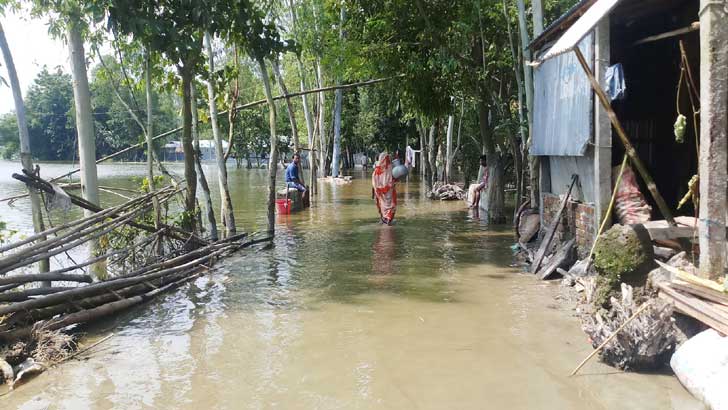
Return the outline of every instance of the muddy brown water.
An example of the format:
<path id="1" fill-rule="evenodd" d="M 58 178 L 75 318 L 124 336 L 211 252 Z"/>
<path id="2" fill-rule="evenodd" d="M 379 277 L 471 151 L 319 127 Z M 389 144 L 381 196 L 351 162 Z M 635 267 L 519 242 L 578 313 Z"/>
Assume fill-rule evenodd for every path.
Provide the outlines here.
<path id="1" fill-rule="evenodd" d="M 489 227 L 469 217 L 461 203 L 443 203 L 424 200 L 418 182 L 401 185 L 397 223 L 394 227 L 379 226 L 366 177 L 356 174 L 357 180 L 346 186 L 323 185 L 311 211 L 277 219 L 278 234 L 273 249 L 242 252 L 218 264 L 214 272 L 185 287 L 109 321 L 87 329 L 86 345 L 113 331 L 116 335 L 78 360 L 65 363 L 0 398 L 0 408 L 39 409 L 479 409 L 703 409 L 670 374 L 625 374 L 593 361 L 576 377 L 566 376 L 591 350 L 568 304 L 557 301 L 558 284 L 541 282 L 511 266 L 512 235 L 508 228 Z M 238 225 L 248 231 L 265 226 L 265 171 L 231 170 L 231 183 Z M 102 184 L 132 187 L 131 178 L 143 175 L 143 165 L 103 165 Z M 3 220 L 20 231 L 29 229 L 22 200 L 12 210 L 3 204 Z M 1 175 L 0 193 L 6 195 L 23 189 Z M 51 176 L 70 166 L 46 165 Z M 6 174 L 14 165 L 0 162 L 0 171 Z M 108 203 L 120 200 L 106 196 Z"/>

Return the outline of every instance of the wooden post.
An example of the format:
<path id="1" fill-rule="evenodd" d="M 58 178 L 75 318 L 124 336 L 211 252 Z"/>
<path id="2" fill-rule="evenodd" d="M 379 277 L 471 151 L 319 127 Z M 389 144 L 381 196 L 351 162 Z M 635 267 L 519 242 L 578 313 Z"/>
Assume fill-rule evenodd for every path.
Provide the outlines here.
<path id="1" fill-rule="evenodd" d="M 594 232 L 598 232 L 610 200 L 611 190 L 611 160 L 612 130 L 610 120 L 606 111 L 599 101 L 594 101 L 594 179 L 595 207 Z M 609 19 L 605 18 L 600 21 L 595 30 L 595 56 L 594 67 L 595 75 L 600 84 L 605 84 L 605 78 L 606 70 L 610 63 L 610 34 Z M 607 226 L 611 225 L 607 220 Z"/>
<path id="2" fill-rule="evenodd" d="M 728 124 L 728 46 L 728 1 L 700 0 L 700 94 L 701 98 L 700 151 L 699 171 L 700 179 L 699 233 L 700 255 L 700 275 L 707 278 L 716 278 L 723 275 L 726 261 L 726 180 L 728 176 L 726 162 L 728 145 L 726 141 Z"/>
<path id="3" fill-rule="evenodd" d="M 632 163 L 646 184 L 663 216 L 671 226 L 676 226 L 672 213 L 669 208 L 664 199 L 659 192 L 649 172 L 644 164 L 640 159 L 630 141 L 616 114 L 612 108 L 608 98 L 599 84 L 589 66 L 585 58 L 577 46 L 573 50 L 587 76 L 590 81 L 591 85 L 601 104 L 606 111 L 612 124 L 614 127 Z"/>

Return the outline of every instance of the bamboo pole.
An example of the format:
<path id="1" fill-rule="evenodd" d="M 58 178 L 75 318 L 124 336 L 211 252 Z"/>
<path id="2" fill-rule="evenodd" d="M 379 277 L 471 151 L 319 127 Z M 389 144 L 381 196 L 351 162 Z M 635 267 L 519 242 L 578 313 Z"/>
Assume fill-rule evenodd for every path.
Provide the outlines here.
<path id="1" fill-rule="evenodd" d="M 38 288 L 34 288 L 21 291 L 17 291 L 0 294 L 0 302 L 15 302 L 27 300 L 32 296 L 46 295 L 66 291 L 75 288 L 73 287 L 40 287 Z"/>
<path id="2" fill-rule="evenodd" d="M 179 228 L 164 224 L 160 225 L 165 228 L 164 235 L 171 238 L 185 242 L 192 240 L 199 244 L 206 245 L 208 242 L 191 233 Z M 54 193 L 52 186 L 48 182 L 36 177 L 30 177 L 23 175 L 13 174 L 13 178 L 17 179 L 28 184 L 34 184 L 35 187 L 49 193 Z M 66 193 L 70 198 L 72 203 L 82 208 L 96 213 L 104 211 L 104 209 L 75 195 Z M 129 222 L 129 226 L 152 233 L 156 233 L 154 226 L 133 222 Z M 165 200 L 182 191 L 182 187 L 165 198 Z"/>
<path id="3" fill-rule="evenodd" d="M 137 201 L 141 201 L 146 199 L 153 194 L 148 194 L 143 196 L 136 198 L 129 202 L 105 209 L 91 216 L 82 218 L 62 225 L 57 226 L 26 238 L 20 241 L 14 242 L 0 247 L 0 253 L 6 252 L 18 247 L 32 242 L 40 238 L 38 236 L 46 236 L 55 234 L 63 230 L 73 228 L 79 229 L 78 226 L 92 220 L 97 221 L 112 213 L 122 210 L 131 205 Z M 167 191 L 161 190 L 154 194 L 161 194 Z"/>
<path id="4" fill-rule="evenodd" d="M 186 264 L 175 272 L 169 269 L 152 275 L 137 276 L 121 283 L 116 279 L 98 283 L 82 288 L 77 288 L 65 293 L 66 297 L 59 299 L 57 295 L 53 295 L 53 303 L 41 303 L 41 307 L 28 307 L 13 311 L 0 325 L 0 339 L 16 338 L 29 336 L 29 328 L 10 330 L 19 325 L 25 325 L 53 317 L 99 306 L 163 287 L 170 283 L 193 274 L 200 268 L 206 268 L 204 262 L 212 260 L 216 255 L 248 247 L 261 242 L 270 241 L 271 238 L 259 238 L 242 243 L 237 241 L 242 239 L 247 235 L 242 234 L 233 238 L 229 238 L 209 246 L 206 252 L 196 249 L 195 254 L 202 256 Z M 187 262 L 183 255 L 165 262 Z M 92 287 L 97 287 L 89 297 L 87 289 Z M 210 249 L 218 249 L 212 256 Z M 47 302 L 49 297 L 37 300 L 43 300 Z M 115 282 L 113 286 L 109 286 L 109 282 Z M 163 264 L 154 264 L 160 266 Z"/>
<path id="5" fill-rule="evenodd" d="M 0 285 L 19 284 L 23 284 L 42 281 L 66 281 L 73 282 L 92 283 L 93 281 L 92 277 L 88 275 L 63 274 L 54 272 L 45 273 L 0 277 Z"/>
<path id="6" fill-rule="evenodd" d="M 195 272 L 189 276 L 186 276 L 178 280 L 143 294 L 112 302 L 92 308 L 65 315 L 48 321 L 39 325 L 38 328 L 42 330 L 54 330 L 61 329 L 73 324 L 89 322 L 116 313 L 147 301 L 166 291 L 179 286 L 199 276 L 200 272 Z M 0 333 L 0 339 L 9 342 L 22 338 L 29 337 L 36 328 L 35 324 L 34 326 L 27 327 L 7 332 Z"/>
<path id="7" fill-rule="evenodd" d="M 80 225 L 72 226 L 73 229 L 62 235 L 58 235 L 54 238 L 46 241 L 38 245 L 18 251 L 0 260 L 0 266 L 3 266 L 4 262 L 11 258 L 15 258 L 35 252 L 35 253 L 52 248 L 61 243 L 67 242 L 102 228 L 106 222 L 94 227 L 98 223 L 103 221 L 108 218 L 116 218 L 128 215 L 128 210 L 137 210 L 141 208 L 143 204 L 141 201 L 134 201 L 118 207 L 113 211 L 109 213 L 99 213 L 86 218 L 86 222 Z M 53 229 L 45 232 L 57 233 L 58 230 Z M 27 240 L 19 243 L 27 242 Z M 50 236 L 50 233 L 45 234 Z M 12 247 L 17 249 L 17 246 Z"/>
<path id="8" fill-rule="evenodd" d="M 85 233 L 77 239 L 77 235 L 72 235 L 74 241 L 48 251 L 45 247 L 38 247 L 44 249 L 36 249 L 36 247 L 29 248 L 27 252 L 21 252 L 10 257 L 0 261 L 0 274 L 6 273 L 20 267 L 25 266 L 38 261 L 45 257 L 55 256 L 87 242 L 97 239 L 124 224 L 128 223 L 141 212 L 149 210 L 151 206 L 148 206 L 129 213 L 125 216 L 102 224 L 105 228 L 99 231 L 95 226 L 92 234 Z"/>
<path id="9" fill-rule="evenodd" d="M 605 347 L 610 341 L 616 337 L 623 328 L 633 320 L 641 313 L 651 304 L 651 300 L 646 302 L 636 311 L 605 340 L 589 355 L 573 370 L 570 376 L 574 376 L 588 361 Z"/>
<path id="10" fill-rule="evenodd" d="M 402 74 L 397 76 L 371 80 L 355 83 L 324 87 L 272 97 L 274 101 L 289 98 L 328 91 L 343 90 L 373 85 L 402 77 Z M 96 161 L 97 164 L 107 161 L 125 153 L 144 146 L 146 142 L 136 144 L 132 145 L 117 152 L 103 157 Z M 268 103 L 263 99 L 237 106 L 234 110 L 239 111 Z M 153 137 L 152 140 L 157 140 L 174 134 L 182 130 L 181 126 Z M 48 181 L 55 182 L 59 180 L 70 176 L 80 172 L 80 169 L 75 169 L 67 173 L 54 177 Z M 227 115 L 229 110 L 218 111 L 218 116 Z"/>
<path id="11" fill-rule="evenodd" d="M 672 227 L 677 225 L 667 204 L 662 196 L 659 192 L 655 183 L 645 165 L 640 159 L 626 134 L 626 132 L 621 124 L 608 99 L 595 77 L 585 58 L 578 47 L 572 49 L 589 80 L 594 91 L 603 107 L 607 113 L 613 126 L 623 145 L 627 154 L 640 175 L 645 182 L 663 216 Z"/>
<path id="12" fill-rule="evenodd" d="M 608 208 L 607 209 L 596 236 L 591 248 L 588 256 L 585 260 L 590 261 L 594 251 L 599 238 L 611 217 L 612 210 L 616 199 L 616 195 L 620 185 L 624 170 L 626 166 L 629 157 L 625 155 L 621 164 L 620 171 L 615 184 Z"/>
<path id="13" fill-rule="evenodd" d="M 213 252 L 187 263 L 167 269 L 152 273 L 138 276 L 95 283 L 87 286 L 76 288 L 63 292 L 52 294 L 42 298 L 20 302 L 5 306 L 0 306 L 0 315 L 11 313 L 24 310 L 52 306 L 56 304 L 83 297 L 91 296 L 123 288 L 132 285 L 190 269 L 221 254 L 224 249 Z"/>

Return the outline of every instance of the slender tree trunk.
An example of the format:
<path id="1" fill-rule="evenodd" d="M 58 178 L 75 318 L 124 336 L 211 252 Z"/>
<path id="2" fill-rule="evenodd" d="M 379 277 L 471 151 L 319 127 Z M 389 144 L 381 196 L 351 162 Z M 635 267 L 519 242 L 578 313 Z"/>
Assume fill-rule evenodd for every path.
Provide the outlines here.
<path id="1" fill-rule="evenodd" d="M 531 60 L 531 56 L 528 47 L 529 39 L 526 21 L 524 0 L 517 0 L 519 23 L 519 28 L 523 58 L 522 64 L 524 73 L 524 80 L 527 111 L 528 133 L 529 136 L 526 142 L 526 147 L 530 148 L 532 141 L 532 135 L 533 123 L 532 119 L 533 101 L 533 83 L 532 68 L 525 62 Z M 531 199 L 532 207 L 539 203 L 539 161 L 537 156 L 529 156 L 529 168 L 531 188 Z"/>
<path id="2" fill-rule="evenodd" d="M 185 198 L 185 214 L 183 228 L 193 233 L 195 225 L 194 219 L 196 204 L 197 176 L 195 169 L 195 153 L 192 138 L 192 121 L 191 94 L 191 87 L 193 76 L 191 62 L 185 61 L 183 66 L 178 68 L 182 81 L 182 89 L 183 93 L 182 110 L 183 127 L 182 134 L 182 143 L 184 155 L 184 174 L 187 187 Z"/>
<path id="3" fill-rule="evenodd" d="M 204 170 L 201 163 L 201 152 L 199 144 L 198 122 L 196 88 L 195 84 L 191 82 L 190 89 L 190 96 L 192 103 L 192 126 L 193 144 L 195 156 L 195 166 L 199 183 L 202 190 L 205 203 L 205 216 L 207 220 L 207 224 L 211 241 L 217 241 L 219 237 L 211 194 Z M 218 162 L 221 157 L 218 152 Z"/>
<path id="4" fill-rule="evenodd" d="M 154 149 L 153 136 L 154 129 L 153 116 L 153 96 L 151 74 L 152 67 L 151 58 L 151 52 L 149 46 L 145 51 L 145 84 L 147 117 L 147 121 L 145 133 L 147 148 L 147 176 L 150 194 L 156 191 L 154 176 L 154 157 L 153 153 Z M 161 225 L 161 215 L 158 197 L 152 196 L 153 206 L 155 229 L 159 230 Z M 156 251 L 157 255 L 163 254 L 161 234 L 156 242 Z"/>
<path id="5" fill-rule="evenodd" d="M 302 104 L 304 112 L 304 116 L 307 130 L 308 142 L 309 149 L 314 149 L 313 141 L 314 135 L 314 123 L 313 117 L 310 110 L 308 101 L 307 94 L 302 94 Z M 301 92 L 306 92 L 305 74 L 305 70 L 303 66 L 302 62 L 299 57 L 297 61 L 298 65 L 300 80 L 300 86 Z"/>
<path id="6" fill-rule="evenodd" d="M 332 154 L 332 177 L 339 177 L 339 165 L 341 153 L 341 124 L 343 92 L 339 88 L 335 91 L 334 126 L 333 151 Z M 345 35 L 345 31 L 343 30 L 346 14 L 344 2 L 341 1 L 339 33 L 339 41 L 343 42 Z M 341 84 L 340 78 L 337 81 L 337 85 Z"/>
<path id="7" fill-rule="evenodd" d="M 67 34 L 70 56 L 70 64 L 72 73 L 76 120 L 79 150 L 79 160 L 81 172 L 81 183 L 82 197 L 95 205 L 100 205 L 96 164 L 96 151 L 91 102 L 86 66 L 85 52 L 80 27 L 72 20 L 67 27 Z M 103 279 L 106 275 L 105 263 L 101 262 L 91 266 L 91 270 L 96 277 Z M 98 247 L 98 241 L 89 241 L 90 252 L 96 254 Z M 90 216 L 94 212 L 84 210 L 85 216 Z"/>
<path id="8" fill-rule="evenodd" d="M 428 129 L 425 125 L 424 121 L 421 119 L 419 120 L 420 126 L 420 157 L 422 169 L 421 171 L 423 180 L 424 180 L 428 190 L 432 189 L 431 180 L 431 173 L 429 157 L 428 138 Z"/>
<path id="9" fill-rule="evenodd" d="M 319 116 L 318 123 L 319 146 L 320 144 L 319 155 L 319 171 L 321 177 L 326 177 L 326 160 L 328 152 L 328 142 L 326 137 L 325 120 L 325 95 L 322 91 L 318 93 L 319 107 L 318 114 Z M 323 88 L 323 75 L 320 61 L 317 58 L 316 65 L 316 71 L 319 88 Z"/>
<path id="10" fill-rule="evenodd" d="M 314 150 L 313 140 L 314 126 L 308 103 L 308 99 L 306 94 L 302 94 L 302 102 L 307 131 L 308 140 L 307 140 L 309 149 Z M 299 54 L 297 57 L 297 63 L 300 81 L 300 92 L 306 92 L 306 72 L 302 61 Z M 297 31 L 297 17 L 293 0 L 289 0 L 290 15 L 292 24 L 292 30 L 295 34 Z M 313 168 L 312 162 L 313 154 L 312 150 L 310 160 L 310 167 Z"/>
<path id="11" fill-rule="evenodd" d="M 272 94 L 268 72 L 264 59 L 257 59 L 261 72 L 266 98 L 268 102 L 270 134 L 270 151 L 268 168 L 269 172 L 268 199 L 268 230 L 269 234 L 273 235 L 275 231 L 275 210 L 276 188 L 276 178 L 278 162 L 278 157 L 276 127 L 276 109 Z"/>
<path id="12" fill-rule="evenodd" d="M 445 166 L 444 174 L 443 177 L 444 183 L 449 183 L 451 178 L 452 166 L 452 151 L 454 119 L 454 115 L 449 115 L 448 120 L 446 139 Z"/>
<path id="13" fill-rule="evenodd" d="M 228 147 L 224 154 L 224 163 L 226 164 L 234 146 L 235 127 L 238 111 L 236 108 L 239 97 L 239 74 L 237 74 L 233 84 L 228 103 Z M 236 72 L 238 72 L 239 62 L 238 50 L 237 46 L 233 45 L 234 64 L 236 68 Z M 236 160 L 237 168 L 240 168 L 240 153 L 237 153 Z"/>
<path id="14" fill-rule="evenodd" d="M 532 0 L 532 13 L 534 33 L 534 38 L 540 35 L 543 31 L 543 13 L 542 0 Z"/>
<path id="15" fill-rule="evenodd" d="M 285 96 L 287 110 L 291 127 L 294 150 L 295 154 L 299 152 L 299 140 L 297 123 L 293 106 L 291 99 L 288 96 L 288 91 L 280 71 L 279 63 L 277 57 L 271 59 L 272 68 L 276 79 L 282 94 Z"/>
<path id="16" fill-rule="evenodd" d="M 508 13 L 505 0 L 503 0 L 503 11 L 505 19 L 512 59 L 514 63 L 513 67 L 515 76 L 518 93 L 518 109 L 519 123 L 518 127 L 521 144 L 525 148 L 527 141 L 527 131 L 524 127 L 525 122 L 523 104 L 524 87 L 521 72 L 519 65 L 523 63 L 519 58 L 520 54 L 516 52 Z M 516 184 L 517 184 L 515 209 L 516 213 L 523 199 L 523 195 L 525 188 L 525 178 L 524 174 L 525 168 L 523 164 L 527 151 L 519 149 L 517 141 L 511 141 L 514 155 L 517 179 Z M 539 204 L 531 202 L 533 207 Z M 534 0 L 534 8 L 537 0 Z"/>
<path id="17" fill-rule="evenodd" d="M 529 164 L 531 179 L 531 201 L 532 207 L 537 206 L 538 202 L 533 202 L 538 200 L 540 187 L 539 186 L 540 158 L 536 156 L 530 157 Z M 534 34 L 534 38 L 540 35 L 544 29 L 542 0 L 532 0 Z M 533 100 L 529 108 L 529 118 L 531 119 L 529 131 L 529 135 L 532 135 L 532 130 L 533 122 L 531 113 L 533 109 Z M 530 148 L 530 142 L 527 147 Z"/>
<path id="18" fill-rule="evenodd" d="M 433 186 L 437 178 L 437 169 L 436 160 L 437 152 L 436 137 L 437 129 L 439 125 L 439 118 L 432 126 L 430 130 L 429 138 L 428 151 L 428 155 L 430 174 L 429 182 L 431 187 Z"/>
<path id="19" fill-rule="evenodd" d="M 10 49 L 5 36 L 4 29 L 0 23 L 0 46 L 8 73 L 8 77 L 12 91 L 14 100 L 20 143 L 20 158 L 23 169 L 33 172 L 34 168 L 30 146 L 30 140 L 25 113 L 25 108 L 19 81 Z M 40 197 L 36 191 L 28 187 L 29 196 L 31 204 L 32 219 L 35 233 L 43 232 L 45 229 L 42 214 L 42 207 Z M 39 272 L 49 272 L 49 261 L 47 258 L 39 261 Z M 52 282 L 43 282 L 43 286 L 50 287 Z M 39 243 L 47 239 L 44 237 L 40 237 Z"/>
<path id="20" fill-rule="evenodd" d="M 205 33 L 205 45 L 208 56 L 208 62 L 210 73 L 210 79 L 208 82 L 208 93 L 210 116 L 213 136 L 215 145 L 216 159 L 218 170 L 218 182 L 221 198 L 221 216 L 225 229 L 225 236 L 229 237 L 236 234 L 236 229 L 232 202 L 228 187 L 228 181 L 225 156 L 224 155 L 219 127 L 217 122 L 218 114 L 216 103 L 216 98 L 214 84 L 214 56 L 211 41 L 211 37 L 209 33 Z M 228 126 L 232 127 L 232 123 Z"/>

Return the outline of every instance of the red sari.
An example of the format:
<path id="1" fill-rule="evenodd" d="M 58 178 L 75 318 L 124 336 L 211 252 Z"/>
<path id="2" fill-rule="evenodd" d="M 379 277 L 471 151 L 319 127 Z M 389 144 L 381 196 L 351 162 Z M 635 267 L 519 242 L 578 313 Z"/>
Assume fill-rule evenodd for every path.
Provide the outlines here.
<path id="1" fill-rule="evenodd" d="M 390 224 L 393 220 L 396 210 L 397 202 L 395 184 L 395 180 L 392 174 L 392 165 L 390 157 L 388 153 L 384 152 L 380 154 L 378 162 L 374 169 L 372 177 L 372 184 L 375 196 L 377 207 L 383 223 Z"/>

